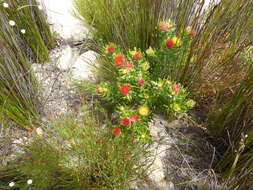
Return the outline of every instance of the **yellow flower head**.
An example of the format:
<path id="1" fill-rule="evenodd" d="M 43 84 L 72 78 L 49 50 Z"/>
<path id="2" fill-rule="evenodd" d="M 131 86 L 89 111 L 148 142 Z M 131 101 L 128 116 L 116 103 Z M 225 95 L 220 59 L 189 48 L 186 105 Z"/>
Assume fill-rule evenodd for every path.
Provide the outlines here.
<path id="1" fill-rule="evenodd" d="M 125 107 L 124 106 L 120 106 L 119 109 L 120 111 L 124 111 L 125 109 Z"/>
<path id="2" fill-rule="evenodd" d="M 158 88 L 162 88 L 163 87 L 163 83 L 162 82 L 158 82 L 157 85 Z"/>
<path id="3" fill-rule="evenodd" d="M 146 70 L 145 71 L 149 69 L 150 67 L 149 63 L 147 61 L 145 62 L 140 66 L 144 69 L 142 70 Z"/>
<path id="4" fill-rule="evenodd" d="M 166 82 L 168 85 L 172 85 L 172 82 L 170 80 L 166 80 Z"/>
<path id="5" fill-rule="evenodd" d="M 149 98 L 149 95 L 148 94 L 144 94 L 144 98 L 147 99 Z"/>
<path id="6" fill-rule="evenodd" d="M 122 74 L 127 74 L 131 71 L 127 69 L 123 69 L 121 70 L 120 70 Z"/>
<path id="7" fill-rule="evenodd" d="M 108 92 L 108 88 L 104 88 L 103 87 L 104 93 L 107 93 Z"/>
<path id="8" fill-rule="evenodd" d="M 155 52 L 153 48 L 152 47 L 148 47 L 150 48 L 146 50 L 146 54 L 149 56 L 155 56 Z"/>
<path id="9" fill-rule="evenodd" d="M 192 108 L 193 107 L 195 106 L 196 102 L 193 100 L 188 100 L 186 103 L 187 106 Z"/>
<path id="10" fill-rule="evenodd" d="M 177 37 L 173 37 L 172 40 L 176 46 L 179 46 L 181 43 L 181 38 Z"/>
<path id="11" fill-rule="evenodd" d="M 178 104 L 174 104 L 173 107 L 172 107 L 175 112 L 177 112 L 181 110 L 180 106 Z"/>
<path id="12" fill-rule="evenodd" d="M 150 110 L 148 106 L 144 105 L 140 106 L 138 110 L 140 115 L 144 116 L 148 116 L 150 112 Z"/>

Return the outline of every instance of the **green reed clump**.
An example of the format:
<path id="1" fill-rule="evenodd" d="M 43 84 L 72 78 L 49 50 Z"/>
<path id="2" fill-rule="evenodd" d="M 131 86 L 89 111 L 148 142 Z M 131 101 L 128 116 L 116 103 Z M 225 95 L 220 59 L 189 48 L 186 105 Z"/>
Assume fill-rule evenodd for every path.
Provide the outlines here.
<path id="1" fill-rule="evenodd" d="M 209 115 L 208 122 L 209 125 L 208 128 L 214 136 L 222 138 L 223 142 L 223 146 L 221 148 L 225 150 L 216 168 L 221 172 L 222 172 L 223 176 L 227 178 L 231 181 L 233 178 L 233 183 L 228 183 L 230 189 L 251 189 L 253 182 L 252 183 L 253 161 L 253 142 L 252 138 L 253 126 L 253 117 L 252 119 L 253 111 L 253 67 L 251 66 L 248 72 L 240 84 L 238 88 L 231 97 L 227 97 L 220 95 L 219 100 L 220 105 L 215 105 L 213 112 Z M 228 99 L 224 104 L 224 98 Z"/>
<path id="2" fill-rule="evenodd" d="M 15 21 L 15 26 L 13 28 L 15 32 L 19 37 L 20 43 L 19 41 L 20 49 L 25 53 L 27 57 L 31 58 L 35 61 L 39 61 L 40 62 L 49 60 L 49 54 L 48 49 L 54 48 L 55 44 L 53 37 L 46 19 L 46 15 L 42 12 L 41 7 L 36 0 L 24 0 L 26 1 L 18 0 L 9 0 L 7 1 L 2 1 L 0 8 L 1 13 L 5 15 L 5 16 L 8 21 Z M 3 2 L 8 5 L 8 7 L 4 6 Z"/>
<path id="3" fill-rule="evenodd" d="M 140 143 L 131 135 L 124 135 L 114 134 L 113 129 L 111 124 L 107 122 L 103 123 L 97 120 L 97 115 L 91 111 L 87 111 L 87 108 L 82 108 L 81 116 L 78 121 L 76 112 L 67 116 L 63 116 L 55 120 L 52 124 L 52 128 L 44 130 L 43 136 L 36 136 L 33 141 L 23 147 L 25 153 L 20 156 L 20 162 L 12 165 L 6 170 L 3 169 L 4 175 L 0 175 L 2 183 L 0 183 L 3 187 L 12 181 L 21 189 L 27 186 L 26 182 L 28 178 L 33 180 L 32 188 L 37 190 L 56 189 L 64 189 L 68 190 L 77 189 L 95 189 L 99 190 L 104 189 L 116 189 L 120 190 L 129 189 L 129 187 L 134 180 L 142 178 L 145 174 L 148 163 L 145 156 L 147 156 L 147 146 Z"/>
<path id="4" fill-rule="evenodd" d="M 158 25 L 160 18 L 164 16 L 166 12 L 164 12 L 162 7 L 166 4 L 171 3 L 164 0 L 153 1 L 149 0 L 128 0 L 124 1 L 118 0 L 107 0 L 103 1 L 95 0 L 73 0 L 75 7 L 75 12 L 78 17 L 83 20 L 83 22 L 89 26 L 93 35 L 97 40 L 101 40 L 105 43 L 113 42 L 119 45 L 123 48 L 127 49 L 137 47 L 143 50 L 147 49 L 152 43 L 155 43 L 155 39 L 153 35 L 156 26 Z"/>
<path id="5" fill-rule="evenodd" d="M 30 63 L 20 47 L 20 39 L 13 28 L 9 25 L 8 21 L 3 13 L 0 13 L 0 106 L 0 121 L 11 121 L 17 124 L 21 127 L 26 128 L 32 123 L 30 122 L 37 120 L 39 116 L 39 102 L 37 96 L 37 82 L 30 69 Z"/>

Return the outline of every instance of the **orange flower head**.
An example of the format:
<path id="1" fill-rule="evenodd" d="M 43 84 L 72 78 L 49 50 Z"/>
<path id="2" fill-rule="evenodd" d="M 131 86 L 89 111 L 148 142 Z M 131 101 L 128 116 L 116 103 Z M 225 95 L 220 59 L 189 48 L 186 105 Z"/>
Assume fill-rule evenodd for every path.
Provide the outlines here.
<path id="1" fill-rule="evenodd" d="M 174 84 L 173 86 L 173 90 L 176 94 L 180 91 L 181 87 L 181 85 L 179 84 Z"/>
<path id="2" fill-rule="evenodd" d="M 106 52 L 112 54 L 114 51 L 115 53 L 116 47 L 116 45 L 112 44 L 110 44 L 106 46 Z"/>
<path id="3" fill-rule="evenodd" d="M 130 85 L 128 84 L 124 84 L 120 86 L 120 93 L 125 94 L 123 95 L 128 95 L 130 93 L 131 89 Z"/>
<path id="4" fill-rule="evenodd" d="M 114 56 L 114 59 L 116 66 L 123 66 L 125 62 L 125 58 L 124 55 L 120 54 L 118 54 Z"/>
<path id="5" fill-rule="evenodd" d="M 136 52 L 133 56 L 134 59 L 136 60 L 140 60 L 142 56 L 142 55 L 140 52 Z"/>

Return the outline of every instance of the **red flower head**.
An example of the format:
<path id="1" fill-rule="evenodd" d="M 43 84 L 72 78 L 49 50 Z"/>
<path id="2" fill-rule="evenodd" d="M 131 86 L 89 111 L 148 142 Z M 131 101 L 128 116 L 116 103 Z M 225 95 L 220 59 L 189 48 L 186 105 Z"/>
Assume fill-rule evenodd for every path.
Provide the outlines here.
<path id="1" fill-rule="evenodd" d="M 167 39 L 166 41 L 165 39 L 165 44 L 168 48 L 172 48 L 175 44 L 172 39 Z"/>
<path id="2" fill-rule="evenodd" d="M 114 56 L 114 60 L 116 65 L 119 66 L 123 66 L 125 62 L 125 58 L 124 55 L 120 54 L 118 54 Z"/>
<path id="3" fill-rule="evenodd" d="M 130 121 L 133 122 L 133 123 L 138 121 L 139 120 L 139 116 L 135 114 L 130 117 Z"/>
<path id="4" fill-rule="evenodd" d="M 142 55 L 140 52 L 136 52 L 133 56 L 134 59 L 136 60 L 140 60 L 142 56 Z"/>
<path id="5" fill-rule="evenodd" d="M 116 135 L 116 136 L 121 134 L 121 130 L 117 127 L 112 129 L 114 135 Z"/>
<path id="6" fill-rule="evenodd" d="M 124 68 L 128 70 L 134 69 L 132 68 L 134 67 L 133 63 L 126 63 L 125 65 L 124 63 Z"/>
<path id="7" fill-rule="evenodd" d="M 121 84 L 120 91 L 121 93 L 125 95 L 128 95 L 131 90 L 131 88 L 129 84 L 123 84 L 122 86 Z"/>
<path id="8" fill-rule="evenodd" d="M 144 79 L 140 79 L 139 81 L 138 79 L 137 85 L 139 86 L 143 86 L 145 84 L 145 80 Z"/>
<path id="9" fill-rule="evenodd" d="M 125 126 L 127 126 L 131 125 L 131 122 L 129 118 L 122 118 L 120 121 L 121 124 Z"/>
<path id="10" fill-rule="evenodd" d="M 195 37 L 196 33 L 193 31 L 192 30 L 189 34 L 189 35 L 191 38 Z"/>
<path id="11" fill-rule="evenodd" d="M 114 44 L 110 44 L 106 46 L 106 52 L 111 54 L 116 50 L 116 46 Z"/>
<path id="12" fill-rule="evenodd" d="M 178 93 L 181 88 L 181 85 L 179 84 L 174 84 L 173 87 L 173 91 L 176 93 Z"/>

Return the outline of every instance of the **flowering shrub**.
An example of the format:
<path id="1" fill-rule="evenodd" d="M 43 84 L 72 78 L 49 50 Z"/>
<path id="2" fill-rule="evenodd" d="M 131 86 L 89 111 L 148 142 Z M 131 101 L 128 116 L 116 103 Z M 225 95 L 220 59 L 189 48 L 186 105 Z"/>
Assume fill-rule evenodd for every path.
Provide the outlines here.
<path id="1" fill-rule="evenodd" d="M 117 79 L 115 85 L 107 82 L 103 82 L 94 86 L 93 93 L 106 100 L 114 104 L 116 108 L 115 113 L 118 117 L 115 126 L 112 131 L 116 136 L 120 135 L 124 135 L 124 133 L 131 133 L 139 139 L 146 141 L 150 138 L 148 127 L 148 123 L 151 117 L 153 112 L 163 112 L 177 116 L 185 115 L 186 111 L 194 106 L 195 102 L 192 100 L 187 100 L 187 91 L 179 84 L 166 79 L 159 79 L 155 81 L 150 78 L 150 64 L 147 60 L 145 54 L 138 49 L 131 50 L 125 54 L 114 44 L 110 44 L 105 47 L 105 56 L 109 59 L 116 69 L 118 73 Z M 173 48 L 181 45 L 181 39 L 176 37 L 164 41 L 166 47 L 167 48 Z M 148 56 L 162 56 L 161 52 L 165 47 L 162 47 L 160 52 L 155 52 L 151 47 L 147 51 Z M 167 27 L 163 26 L 163 30 L 167 31 Z"/>

